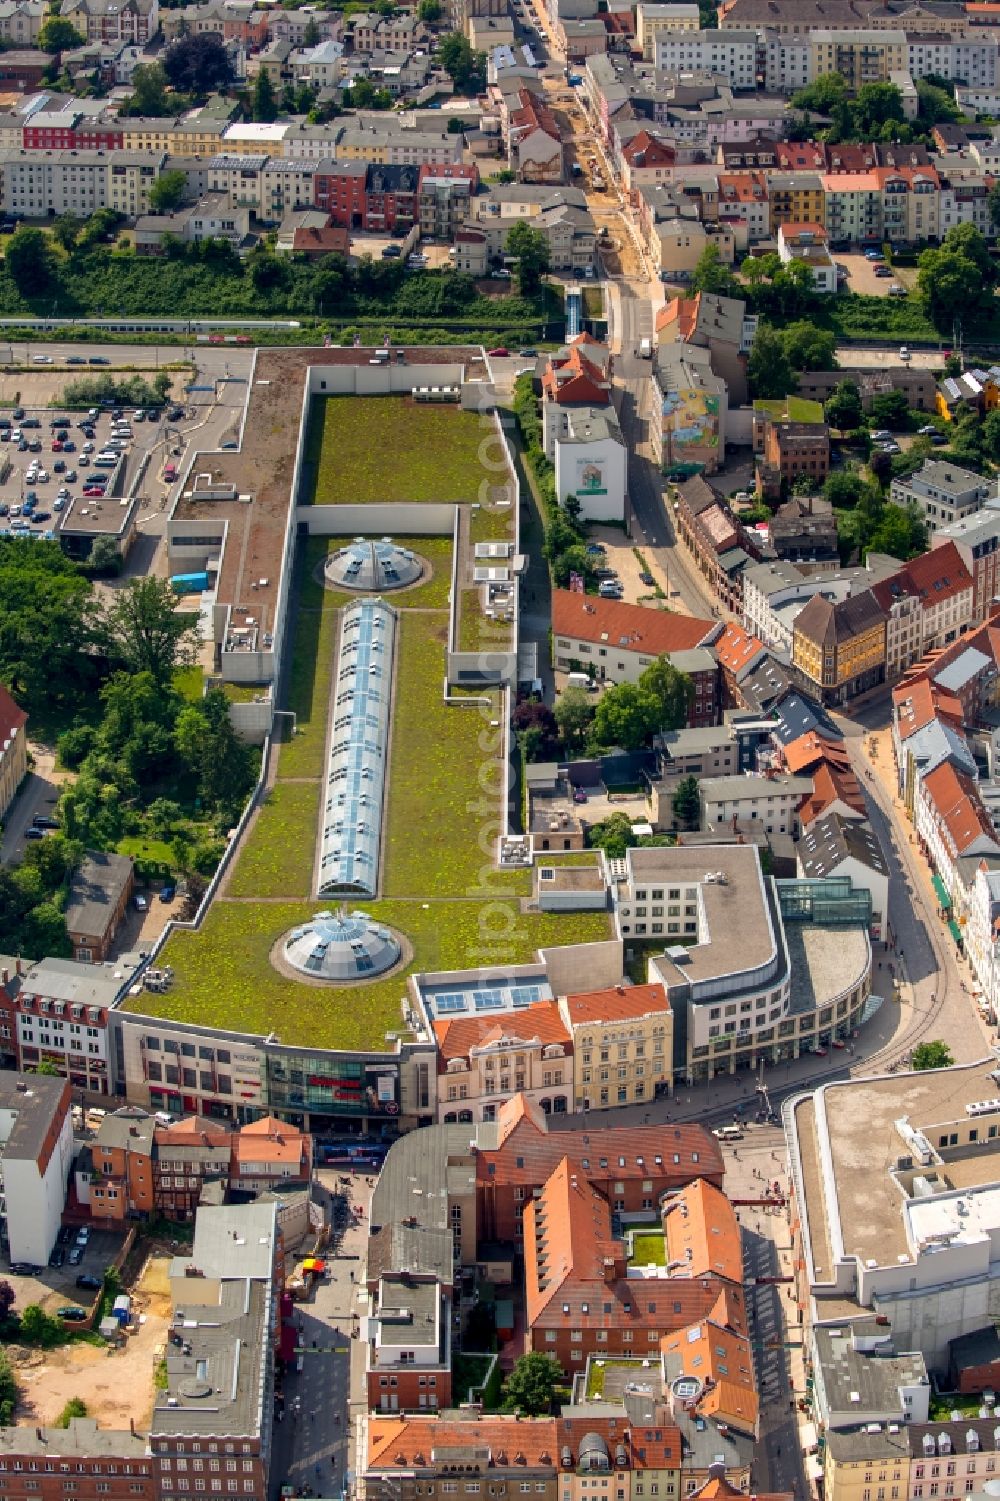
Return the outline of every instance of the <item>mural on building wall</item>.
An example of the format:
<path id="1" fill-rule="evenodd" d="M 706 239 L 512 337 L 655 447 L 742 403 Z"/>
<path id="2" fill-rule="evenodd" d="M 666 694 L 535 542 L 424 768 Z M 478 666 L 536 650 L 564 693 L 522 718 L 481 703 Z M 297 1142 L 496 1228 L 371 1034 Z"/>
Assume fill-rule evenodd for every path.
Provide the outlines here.
<path id="1" fill-rule="evenodd" d="M 664 461 L 666 465 L 682 466 L 691 473 L 697 472 L 706 466 L 711 454 L 698 454 L 696 450 L 719 450 L 719 398 L 696 388 L 681 388 L 664 394 L 662 412 L 664 441 Z"/>
<path id="2" fill-rule="evenodd" d="M 603 464 L 588 458 L 576 458 L 575 463 L 576 482 L 573 489 L 578 497 L 583 498 L 589 496 L 604 496 L 608 493 Z"/>

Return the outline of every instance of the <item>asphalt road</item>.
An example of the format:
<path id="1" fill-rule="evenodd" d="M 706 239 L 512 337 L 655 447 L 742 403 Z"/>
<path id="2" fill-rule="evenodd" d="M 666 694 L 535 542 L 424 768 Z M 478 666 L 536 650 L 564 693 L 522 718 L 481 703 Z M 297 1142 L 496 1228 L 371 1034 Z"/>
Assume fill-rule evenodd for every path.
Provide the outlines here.
<path id="1" fill-rule="evenodd" d="M 50 372 L 68 375 L 72 378 L 96 377 L 115 369 L 134 367 L 153 369 L 186 360 L 195 362 L 208 379 L 234 375 L 248 377 L 254 350 L 241 346 L 192 344 L 164 346 L 96 343 L 26 343 L 19 341 L 0 340 L 0 365 L 22 367 L 40 375 Z M 107 365 L 67 366 L 68 358 L 88 360 L 92 358 L 107 360 Z M 36 356 L 47 356 L 53 363 L 37 363 Z"/>

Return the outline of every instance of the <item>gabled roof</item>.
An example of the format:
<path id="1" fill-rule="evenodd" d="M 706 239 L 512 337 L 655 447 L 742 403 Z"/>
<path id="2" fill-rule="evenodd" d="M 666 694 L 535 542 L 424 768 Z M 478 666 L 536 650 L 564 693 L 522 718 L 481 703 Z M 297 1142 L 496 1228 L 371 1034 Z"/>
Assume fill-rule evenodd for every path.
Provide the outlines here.
<path id="1" fill-rule="evenodd" d="M 662 1214 L 668 1265 L 677 1262 L 682 1263 L 682 1276 L 711 1274 L 742 1286 L 743 1268 L 740 1228 L 731 1202 L 722 1191 L 703 1179 L 698 1179 L 667 1200 Z"/>
<path id="2" fill-rule="evenodd" d="M 374 1415 L 369 1421 L 367 1464 L 369 1469 L 436 1469 L 440 1462 L 432 1456 L 450 1449 L 466 1454 L 471 1447 L 488 1454 L 487 1467 L 513 1465 L 516 1453 L 524 1458 L 519 1462 L 530 1468 L 552 1465 L 558 1451 L 556 1421 L 553 1417 L 523 1421 L 514 1416 L 481 1416 L 474 1418 L 449 1419 L 435 1415 L 385 1418 Z"/>
<path id="3" fill-rule="evenodd" d="M 671 1009 L 663 984 L 641 984 L 632 986 L 620 986 L 599 991 L 565 996 L 565 1007 L 571 1023 L 580 1025 L 638 1018 L 657 1013 L 669 1014 Z"/>
<path id="4" fill-rule="evenodd" d="M 698 1413 L 732 1424 L 745 1431 L 755 1434 L 759 1415 L 759 1402 L 754 1377 L 751 1348 L 747 1337 L 706 1320 L 679 1333 L 666 1336 L 661 1342 L 667 1379 L 675 1379 L 682 1374 L 697 1376 L 707 1386 L 697 1404 Z"/>
<path id="5" fill-rule="evenodd" d="M 654 657 L 691 649 L 699 644 L 711 628 L 713 622 L 684 615 L 557 589 L 552 596 L 552 626 L 554 634 L 605 645 Z"/>
<path id="6" fill-rule="evenodd" d="M 799 810 L 800 822 L 804 828 L 821 816 L 837 802 L 863 818 L 867 812 L 859 783 L 852 770 L 844 770 L 827 761 L 823 761 L 813 770 L 813 789 Z"/>
<path id="7" fill-rule="evenodd" d="M 949 762 L 944 762 L 923 778 L 925 797 L 933 809 L 953 854 L 957 856 L 967 853 L 977 841 L 984 839 L 996 844 L 994 828 L 982 803 L 974 779 L 960 772 Z"/>
<path id="8" fill-rule="evenodd" d="M 935 719 L 940 718 L 951 723 L 957 728 L 961 728 L 963 715 L 961 702 L 950 693 L 936 687 L 928 677 L 922 676 L 897 685 L 893 690 L 893 702 L 896 714 L 897 730 L 900 740 L 904 741 Z"/>
<path id="9" fill-rule="evenodd" d="M 467 1058 L 472 1050 L 505 1039 L 527 1042 L 537 1040 L 543 1043 L 561 1043 L 569 1048 L 571 1040 L 555 1001 L 539 1001 L 508 1015 L 460 1017 L 438 1019 L 433 1023 L 441 1063 L 446 1064 L 450 1058 Z"/>
<path id="10" fill-rule="evenodd" d="M 794 625 L 794 634 L 803 636 L 826 650 L 833 650 L 842 644 L 885 624 L 885 615 L 870 590 L 867 589 L 835 604 L 819 594 L 813 596 L 797 616 Z"/>
<path id="11" fill-rule="evenodd" d="M 0 754 L 5 746 L 27 722 L 28 717 L 26 712 L 19 707 L 5 686 L 0 683 Z"/>
<path id="12" fill-rule="evenodd" d="M 950 541 L 942 546 L 933 548 L 905 564 L 896 576 L 903 588 L 917 596 L 925 609 L 931 609 L 964 592 L 972 593 L 973 580 L 954 542 Z"/>
<path id="13" fill-rule="evenodd" d="M 712 645 L 720 666 L 738 681 L 747 673 L 752 672 L 766 650 L 761 641 L 735 622 L 728 622 Z"/>
<path id="14" fill-rule="evenodd" d="M 809 770 L 826 760 L 843 771 L 849 768 L 850 760 L 843 743 L 830 740 L 816 729 L 811 729 L 796 739 L 784 745 L 783 754 L 787 769 L 793 773 Z"/>
<path id="15" fill-rule="evenodd" d="M 796 853 L 804 875 L 809 878 L 820 879 L 836 873 L 846 860 L 851 859 L 881 876 L 888 876 L 888 867 L 881 847 L 874 832 L 866 822 L 845 819 L 837 812 L 830 812 L 815 820 L 796 845 Z"/>

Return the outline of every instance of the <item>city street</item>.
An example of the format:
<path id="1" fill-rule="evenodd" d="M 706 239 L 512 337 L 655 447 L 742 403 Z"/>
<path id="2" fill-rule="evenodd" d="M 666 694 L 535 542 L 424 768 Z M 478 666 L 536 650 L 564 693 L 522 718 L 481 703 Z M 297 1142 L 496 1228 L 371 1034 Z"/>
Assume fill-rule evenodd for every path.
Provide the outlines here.
<path id="1" fill-rule="evenodd" d="M 320 1169 L 315 1176 L 332 1206 L 346 1201 L 364 1207 L 364 1216 L 356 1221 L 348 1209 L 348 1222 L 339 1238 L 335 1235 L 327 1251 L 328 1276 L 317 1283 L 307 1299 L 294 1306 L 300 1330 L 295 1364 L 285 1373 L 283 1414 L 274 1427 L 271 1501 L 275 1501 L 284 1486 L 319 1497 L 341 1497 L 349 1481 L 353 1458 L 351 1420 L 364 1406 L 364 1344 L 352 1334 L 353 1317 L 363 1312 L 362 1296 L 370 1194 L 365 1175 Z M 342 1178 L 353 1180 L 349 1191 L 340 1186 Z"/>

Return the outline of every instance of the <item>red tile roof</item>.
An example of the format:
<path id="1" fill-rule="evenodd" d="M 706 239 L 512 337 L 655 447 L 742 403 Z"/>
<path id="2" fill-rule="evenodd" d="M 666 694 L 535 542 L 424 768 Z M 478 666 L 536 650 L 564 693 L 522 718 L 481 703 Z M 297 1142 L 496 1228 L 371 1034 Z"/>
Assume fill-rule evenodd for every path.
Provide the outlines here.
<path id="1" fill-rule="evenodd" d="M 450 1058 L 469 1057 L 470 1050 L 504 1038 L 526 1042 L 536 1039 L 544 1044 L 561 1042 L 569 1051 L 572 1040 L 555 1001 L 541 1001 L 507 1015 L 444 1018 L 434 1021 L 440 1064 L 445 1065 Z"/>
<path id="2" fill-rule="evenodd" d="M 893 702 L 895 706 L 899 738 L 904 741 L 933 720 L 939 717 L 954 724 L 958 728 L 962 726 L 963 716 L 962 706 L 959 698 L 936 686 L 926 675 L 905 680 L 893 689 Z M 968 638 L 964 638 L 964 645 L 968 645 Z"/>
<path id="3" fill-rule="evenodd" d="M 702 1179 L 698 1179 L 670 1197 L 664 1205 L 663 1223 L 668 1263 L 682 1262 L 684 1275 L 696 1276 L 710 1274 L 740 1285 L 743 1279 L 743 1263 L 740 1230 L 735 1211 L 724 1192 Z"/>
<path id="4" fill-rule="evenodd" d="M 17 731 L 23 729 L 29 716 L 17 704 L 5 686 L 0 683 L 0 750 L 7 741 L 13 739 Z"/>
<path id="5" fill-rule="evenodd" d="M 925 795 L 935 812 L 955 856 L 964 854 L 975 841 L 983 837 L 995 839 L 993 826 L 981 801 L 974 780 L 960 772 L 949 762 L 944 762 L 923 778 Z"/>
<path id="6" fill-rule="evenodd" d="M 727 623 L 722 633 L 713 644 L 712 648 L 722 668 L 736 676 L 752 663 L 755 658 L 765 650 L 762 642 L 736 623 Z"/>
<path id="7" fill-rule="evenodd" d="M 471 1445 L 489 1452 L 489 1468 L 513 1466 L 518 1455 L 518 1467 L 549 1467 L 558 1456 L 556 1420 L 552 1418 L 521 1420 L 514 1416 L 482 1416 L 478 1418 L 447 1419 L 439 1415 L 385 1418 L 374 1416 L 368 1421 L 368 1468 L 401 1468 L 434 1470 L 444 1462 L 432 1459 L 432 1451 L 438 1454 L 450 1448 L 465 1449 Z"/>
<path id="8" fill-rule="evenodd" d="M 477 1179 L 501 1184 L 541 1186 L 564 1157 L 569 1157 L 577 1173 L 591 1181 L 626 1178 L 671 1178 L 679 1185 L 701 1175 L 721 1180 L 724 1165 L 718 1142 L 703 1126 L 693 1124 L 625 1126 L 601 1126 L 599 1136 L 586 1132 L 552 1130 L 543 1111 L 519 1093 L 503 1104 L 498 1113 L 498 1144 L 495 1149 L 481 1148 L 477 1151 Z"/>
<path id="9" fill-rule="evenodd" d="M 825 759 L 813 771 L 813 791 L 804 801 L 799 810 L 800 821 L 804 829 L 839 802 L 863 818 L 866 812 L 865 802 L 858 780 L 852 771 L 841 769 Z"/>
<path id="10" fill-rule="evenodd" d="M 811 730 L 783 746 L 783 757 L 788 770 L 794 774 L 806 771 L 824 760 L 843 770 L 847 770 L 850 765 L 849 756 L 841 744 L 830 740 L 815 730 Z"/>
<path id="11" fill-rule="evenodd" d="M 677 152 L 671 144 L 653 135 L 645 129 L 637 133 L 622 149 L 623 158 L 633 166 L 638 165 L 643 167 L 673 165 L 676 160 Z M 641 153 L 645 159 L 638 164 L 635 159 Z"/>
<path id="12" fill-rule="evenodd" d="M 632 986 L 620 986 L 604 990 L 565 996 L 565 1004 L 571 1023 L 580 1024 L 625 1020 L 642 1017 L 655 1013 L 669 1014 L 671 1008 L 663 984 L 641 984 Z"/>
<path id="13" fill-rule="evenodd" d="M 692 1375 L 705 1383 L 705 1389 L 697 1403 L 696 1412 L 751 1433 L 756 1433 L 759 1409 L 750 1344 L 746 1336 L 706 1321 L 663 1338 L 661 1348 L 671 1376 Z"/>
<path id="14" fill-rule="evenodd" d="M 557 589 L 552 596 L 552 626 L 555 635 L 624 649 L 653 657 L 691 649 L 699 644 L 712 627 L 713 621 L 697 619 L 678 613 L 640 606 Z"/>
<path id="15" fill-rule="evenodd" d="M 954 542 L 949 542 L 940 547 L 934 548 L 906 563 L 894 577 L 910 592 L 916 594 L 925 609 L 933 608 L 966 591 L 972 594 L 973 580 Z"/>

